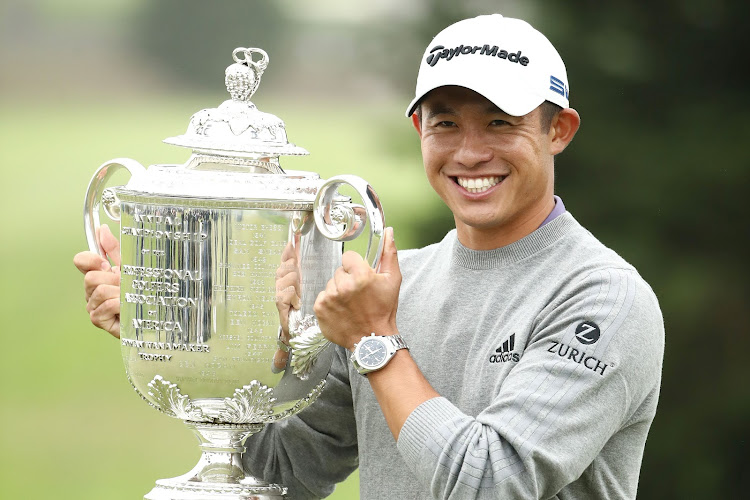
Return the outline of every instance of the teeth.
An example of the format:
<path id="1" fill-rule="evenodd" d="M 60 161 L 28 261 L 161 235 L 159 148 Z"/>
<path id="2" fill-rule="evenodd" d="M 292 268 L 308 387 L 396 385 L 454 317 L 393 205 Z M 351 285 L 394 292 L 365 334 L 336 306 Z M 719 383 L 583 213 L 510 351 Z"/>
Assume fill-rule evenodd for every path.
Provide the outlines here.
<path id="1" fill-rule="evenodd" d="M 457 177 L 458 184 L 460 185 L 472 193 L 478 193 L 483 192 L 501 182 L 501 177 L 497 176 L 492 177 L 472 178 Z"/>

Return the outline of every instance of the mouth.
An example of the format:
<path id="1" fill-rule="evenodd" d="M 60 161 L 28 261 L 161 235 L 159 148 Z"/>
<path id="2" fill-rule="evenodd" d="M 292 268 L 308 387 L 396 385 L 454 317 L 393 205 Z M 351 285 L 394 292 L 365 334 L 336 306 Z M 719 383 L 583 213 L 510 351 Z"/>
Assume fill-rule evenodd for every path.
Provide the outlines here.
<path id="1" fill-rule="evenodd" d="M 507 176 L 499 176 L 477 177 L 472 178 L 455 176 L 457 177 L 451 177 L 456 183 L 471 193 L 481 193 L 486 191 L 503 181 Z"/>

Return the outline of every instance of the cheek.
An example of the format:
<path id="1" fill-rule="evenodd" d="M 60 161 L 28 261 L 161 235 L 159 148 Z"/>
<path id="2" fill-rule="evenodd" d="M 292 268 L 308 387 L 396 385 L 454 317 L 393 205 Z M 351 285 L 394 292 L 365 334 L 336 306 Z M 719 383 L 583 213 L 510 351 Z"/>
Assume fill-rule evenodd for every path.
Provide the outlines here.
<path id="1" fill-rule="evenodd" d="M 428 176 L 436 175 L 445 161 L 445 154 L 440 150 L 442 149 L 435 146 L 435 141 L 423 141 L 421 147 L 422 156 L 425 170 Z"/>
<path id="2" fill-rule="evenodd" d="M 456 141 L 451 138 L 446 134 L 440 134 L 438 135 L 433 135 L 423 138 L 421 145 L 422 154 L 424 159 L 428 159 L 433 162 L 444 162 L 450 159 L 453 153 L 457 148 Z"/>
<path id="3" fill-rule="evenodd" d="M 525 137 L 509 134 L 500 137 L 495 141 L 496 149 L 499 154 L 509 158 L 514 158 L 517 160 L 523 161 L 534 155 L 534 148 Z"/>

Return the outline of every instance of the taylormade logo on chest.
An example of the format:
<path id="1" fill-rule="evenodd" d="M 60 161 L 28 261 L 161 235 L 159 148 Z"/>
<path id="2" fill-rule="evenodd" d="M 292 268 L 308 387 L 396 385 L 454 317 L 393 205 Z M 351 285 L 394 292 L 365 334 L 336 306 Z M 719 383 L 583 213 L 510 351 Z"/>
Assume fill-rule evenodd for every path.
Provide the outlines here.
<path id="1" fill-rule="evenodd" d="M 462 45 L 452 48 L 446 48 L 442 45 L 438 45 L 430 49 L 430 53 L 425 60 L 429 65 L 434 67 L 440 59 L 445 59 L 449 61 L 462 54 L 467 55 L 471 54 L 476 55 L 476 54 L 497 57 L 526 67 L 530 61 L 528 57 L 521 55 L 523 51 L 511 52 L 501 49 L 496 44 L 491 47 L 488 43 L 482 46 Z"/>

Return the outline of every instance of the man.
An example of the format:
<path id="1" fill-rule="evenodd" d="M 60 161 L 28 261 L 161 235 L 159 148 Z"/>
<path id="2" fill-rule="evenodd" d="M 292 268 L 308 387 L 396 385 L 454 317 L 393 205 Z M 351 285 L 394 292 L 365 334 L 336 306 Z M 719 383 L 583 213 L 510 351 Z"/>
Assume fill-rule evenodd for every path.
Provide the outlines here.
<path id="1" fill-rule="evenodd" d="M 438 245 L 396 253 L 392 230 L 388 231 L 381 267 L 376 274 L 356 253 L 345 253 L 341 266 L 316 301 L 315 312 L 326 338 L 339 345 L 325 392 L 315 404 L 297 416 L 274 425 L 249 440 L 245 467 L 290 486 L 292 499 L 321 497 L 359 465 L 362 498 L 558 498 L 595 499 L 635 498 L 645 440 L 656 409 L 660 383 L 664 330 L 656 297 L 634 268 L 584 230 L 553 193 L 554 157 L 569 145 L 581 123 L 577 112 L 569 107 L 566 67 L 549 41 L 525 22 L 493 15 L 460 21 L 440 32 L 426 49 L 420 68 L 415 98 L 407 109 L 421 142 L 425 169 L 430 183 L 453 212 L 456 226 Z M 92 321 L 111 326 L 114 306 L 104 306 L 113 289 L 95 299 L 98 281 L 86 275 Z M 368 373 L 368 364 L 378 353 L 377 342 L 393 347 Z M 362 346 L 349 361 L 356 343 Z"/>

